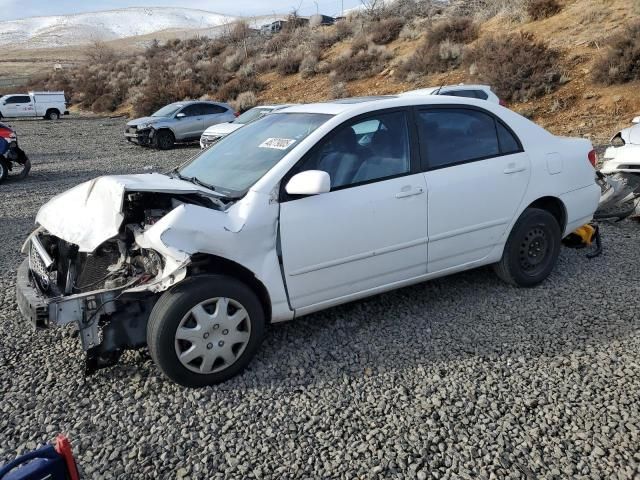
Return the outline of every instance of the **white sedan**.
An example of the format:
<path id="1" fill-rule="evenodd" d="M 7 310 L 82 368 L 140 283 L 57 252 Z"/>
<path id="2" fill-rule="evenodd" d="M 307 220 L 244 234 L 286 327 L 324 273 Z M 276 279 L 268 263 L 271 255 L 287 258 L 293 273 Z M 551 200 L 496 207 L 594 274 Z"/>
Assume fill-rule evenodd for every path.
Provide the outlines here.
<path id="1" fill-rule="evenodd" d="M 600 189 L 595 182 L 592 147 L 588 140 L 556 137 L 520 115 L 491 102 L 445 96 L 390 96 L 351 99 L 286 108 L 245 126 L 172 173 L 102 177 L 61 194 L 42 207 L 36 219 L 39 226 L 24 246 L 29 257 L 18 272 L 17 293 L 21 311 L 35 326 L 77 324 L 90 370 L 114 364 L 123 350 L 147 346 L 159 369 L 174 382 L 193 387 L 219 383 L 239 373 L 247 366 L 262 341 L 267 323 L 281 322 L 386 291 L 492 263 L 501 279 L 524 288 L 543 282 L 555 267 L 563 237 L 590 220 L 598 204 Z"/>
<path id="2" fill-rule="evenodd" d="M 201 150 L 207 148 L 226 136 L 238 129 L 248 124 L 261 118 L 266 115 L 287 107 L 292 105 L 288 104 L 280 105 L 266 105 L 254 107 L 238 116 L 235 120 L 225 123 L 220 123 L 207 128 L 203 133 L 200 139 Z"/>

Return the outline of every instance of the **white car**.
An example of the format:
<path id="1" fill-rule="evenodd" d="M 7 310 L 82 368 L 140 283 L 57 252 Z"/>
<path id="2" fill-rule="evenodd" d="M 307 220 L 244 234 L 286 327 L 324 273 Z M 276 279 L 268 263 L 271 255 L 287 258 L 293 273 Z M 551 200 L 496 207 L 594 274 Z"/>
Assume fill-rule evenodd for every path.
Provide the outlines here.
<path id="1" fill-rule="evenodd" d="M 497 96 L 492 90 L 490 86 L 483 85 L 459 84 L 457 85 L 450 85 L 435 87 L 431 87 L 404 92 L 400 95 L 441 95 L 454 96 L 468 98 L 474 98 L 491 102 L 506 106 L 506 103 Z"/>
<path id="2" fill-rule="evenodd" d="M 590 160 L 592 147 L 588 140 L 556 137 L 520 115 L 491 102 L 443 96 L 390 96 L 352 99 L 291 107 L 264 117 L 231 134 L 173 173 L 99 177 L 59 195 L 39 209 L 36 228 L 22 250 L 29 256 L 19 269 L 16 288 L 19 310 L 37 327 L 76 323 L 90 370 L 115 363 L 123 350 L 147 346 L 160 371 L 175 382 L 192 387 L 214 384 L 236 375 L 247 366 L 262 341 L 266 324 L 290 320 L 360 298 L 492 263 L 501 279 L 522 287 L 541 283 L 555 267 L 563 237 L 591 219 L 601 195 Z"/>
<path id="3" fill-rule="evenodd" d="M 291 104 L 285 104 L 283 105 L 267 105 L 255 107 L 246 111 L 231 122 L 214 125 L 206 129 L 203 133 L 200 139 L 200 145 L 202 149 L 208 148 L 222 138 L 245 125 L 276 111 L 291 106 Z"/>
<path id="4" fill-rule="evenodd" d="M 40 117 L 51 120 L 58 120 L 61 116 L 69 113 L 64 92 L 30 92 L 27 94 L 11 94 L 0 97 L 0 119 L 12 117 L 18 118 L 27 117 Z"/>
<path id="5" fill-rule="evenodd" d="M 607 148 L 604 155 L 604 160 L 600 170 L 604 174 L 611 174 L 617 172 L 640 173 L 640 115 L 632 120 L 633 125 L 616 133 L 611 140 L 612 146 Z"/>

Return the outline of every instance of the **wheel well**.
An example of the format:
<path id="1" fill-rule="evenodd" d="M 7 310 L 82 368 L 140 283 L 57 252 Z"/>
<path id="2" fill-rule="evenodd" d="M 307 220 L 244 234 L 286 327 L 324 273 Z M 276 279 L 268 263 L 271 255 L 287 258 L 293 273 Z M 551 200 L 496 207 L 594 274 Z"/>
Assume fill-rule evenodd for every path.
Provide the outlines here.
<path id="1" fill-rule="evenodd" d="M 56 108 L 50 108 L 46 110 L 47 115 L 49 112 L 58 112 L 58 114 L 62 113 Z"/>
<path id="2" fill-rule="evenodd" d="M 550 213 L 555 217 L 563 233 L 566 226 L 567 218 L 566 209 L 562 201 L 556 197 L 546 196 L 538 199 L 529 205 L 527 208 L 536 208 L 548 211 Z"/>
<path id="3" fill-rule="evenodd" d="M 198 253 L 191 256 L 191 265 L 189 269 L 191 274 L 196 275 L 202 273 L 215 273 L 228 275 L 238 279 L 251 288 L 258 297 L 263 307 L 267 324 L 271 319 L 271 303 L 269 294 L 263 283 L 247 268 L 233 261 L 215 255 Z"/>

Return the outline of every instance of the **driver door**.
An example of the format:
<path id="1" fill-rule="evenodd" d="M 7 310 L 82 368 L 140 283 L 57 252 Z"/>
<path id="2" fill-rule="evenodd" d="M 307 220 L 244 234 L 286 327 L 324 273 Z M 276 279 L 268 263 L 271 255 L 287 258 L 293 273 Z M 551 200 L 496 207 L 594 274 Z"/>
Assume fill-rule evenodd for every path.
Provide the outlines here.
<path id="1" fill-rule="evenodd" d="M 346 123 L 336 129 L 311 150 L 284 180 L 284 185 L 293 174 L 308 170 L 325 170 L 331 177 L 331 192 L 299 198 L 283 196 L 280 210 L 280 232 L 284 272 L 292 308 L 298 309 L 338 299 L 425 274 L 427 267 L 427 196 L 424 176 L 419 172 L 418 159 L 414 154 L 409 126 L 409 116 L 404 109 L 375 114 Z"/>

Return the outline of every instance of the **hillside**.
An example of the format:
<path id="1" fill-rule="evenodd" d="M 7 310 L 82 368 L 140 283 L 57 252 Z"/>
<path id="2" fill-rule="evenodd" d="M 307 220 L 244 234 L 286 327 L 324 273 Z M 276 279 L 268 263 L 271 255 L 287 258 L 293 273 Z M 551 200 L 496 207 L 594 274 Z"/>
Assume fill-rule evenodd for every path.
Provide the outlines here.
<path id="1" fill-rule="evenodd" d="M 628 126 L 631 118 L 640 114 L 640 81 L 608 86 L 595 83 L 590 78 L 594 62 L 603 52 L 606 39 L 616 34 L 633 18 L 640 18 L 640 3 L 634 0 L 570 0 L 562 3 L 563 8 L 557 15 L 538 21 L 516 22 L 500 14 L 482 24 L 478 41 L 487 36 L 506 31 L 519 31 L 530 32 L 563 52 L 561 68 L 568 81 L 552 93 L 527 102 L 510 102 L 510 108 L 520 112 L 557 134 L 589 137 L 597 144 L 604 144 L 617 129 Z M 348 95 L 392 94 L 412 89 L 445 84 L 478 82 L 478 78 L 470 74 L 469 68 L 457 68 L 445 73 L 427 75 L 411 82 L 397 80 L 392 65 L 379 74 L 367 79 L 347 83 Z M 311 83 L 298 75 L 288 76 L 270 73 L 261 77 L 268 87 L 258 95 L 259 102 L 267 103 L 308 102 L 326 99 L 332 84 L 328 76 L 317 76 Z M 398 39 L 387 46 L 393 53 L 393 59 L 403 58 L 416 49 L 422 39 L 406 40 Z M 333 46 L 329 56 L 340 55 L 348 46 L 348 42 Z"/>
<path id="2" fill-rule="evenodd" d="M 348 95 L 388 94 L 428 86 L 457 83 L 488 83 L 516 110 L 558 134 L 590 137 L 596 144 L 604 145 L 612 133 L 640 112 L 640 78 L 634 62 L 640 62 L 640 41 L 631 26 L 640 16 L 640 4 L 635 0 L 530 0 L 505 4 L 495 0 L 454 1 L 446 9 L 422 0 L 395 1 L 376 12 L 361 12 L 332 27 L 311 27 L 291 21 L 287 30 L 272 37 L 255 36 L 247 22 L 235 23 L 219 38 L 186 38 L 168 30 L 163 38 L 178 38 L 132 52 L 130 39 L 113 40 L 97 62 L 95 52 L 88 52 L 89 61 L 81 62 L 74 68 L 35 80 L 33 87 L 66 90 L 79 109 L 143 115 L 168 102 L 188 98 L 209 98 L 233 102 L 240 110 L 258 103 L 310 102 Z M 616 51 L 612 46 L 619 35 L 623 35 L 624 52 Z M 542 5 L 544 14 L 539 15 L 526 5 Z M 155 33 L 130 38 L 145 39 L 148 45 Z"/>
<path id="3" fill-rule="evenodd" d="M 199 30 L 217 27 L 232 22 L 236 18 L 207 11 L 183 8 L 155 7 L 135 7 L 130 8 L 71 15 L 38 17 L 0 22 L 0 44 L 6 48 L 23 49 L 54 48 L 86 44 L 96 41 L 106 41 L 146 35 L 169 31 L 177 33 L 186 31 Z"/>

